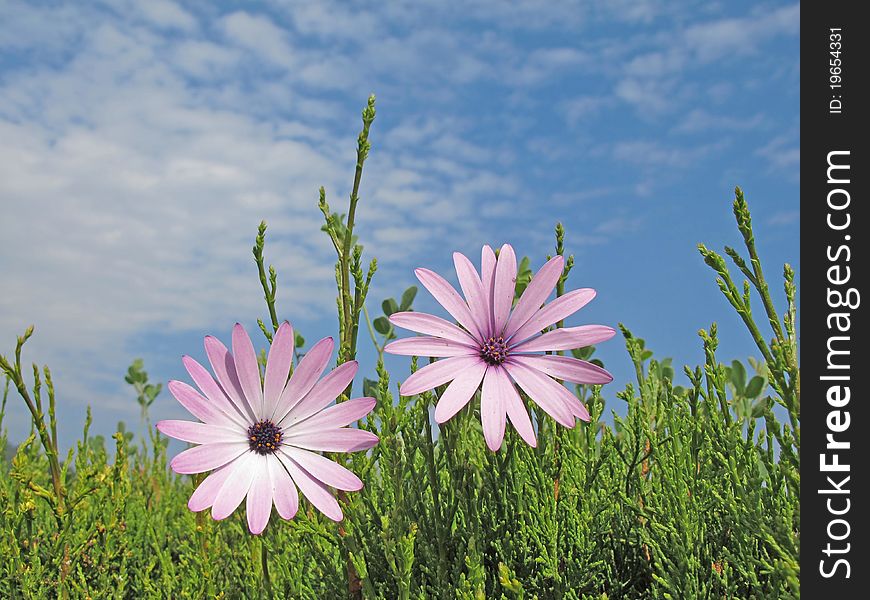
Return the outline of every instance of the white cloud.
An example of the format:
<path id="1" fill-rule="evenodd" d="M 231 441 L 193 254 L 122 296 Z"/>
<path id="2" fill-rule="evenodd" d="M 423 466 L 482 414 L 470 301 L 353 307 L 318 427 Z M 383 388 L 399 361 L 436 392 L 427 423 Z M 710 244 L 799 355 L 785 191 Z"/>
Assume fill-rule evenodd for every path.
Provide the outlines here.
<path id="1" fill-rule="evenodd" d="M 753 130 L 763 125 L 765 119 L 762 114 L 756 114 L 747 118 L 736 117 L 715 113 L 702 109 L 694 109 L 685 116 L 673 130 L 680 133 L 703 133 L 711 131 L 742 131 Z"/>
<path id="2" fill-rule="evenodd" d="M 272 21 L 269 17 L 261 15 L 253 15 L 244 11 L 239 11 L 226 16 L 221 19 L 221 28 L 229 41 L 253 52 L 258 56 L 276 65 L 286 68 L 291 68 L 296 65 L 295 54 L 287 39 L 287 32 Z"/>
<path id="3" fill-rule="evenodd" d="M 353 171 L 352 153 L 359 118 L 337 102 L 304 94 L 296 81 L 335 78 L 336 73 L 293 72 L 288 79 L 276 78 L 251 69 L 262 60 L 288 69 L 305 50 L 296 47 L 289 32 L 266 17 L 239 12 L 195 28 L 195 19 L 173 4 L 150 5 L 147 24 L 106 13 L 62 24 L 52 17 L 40 23 L 38 9 L 22 9 L 16 18 L 37 38 L 58 31 L 78 41 L 62 65 L 34 63 L 5 74 L 0 84 L 0 192 L 4 217 L 0 223 L 0 259 L 6 285 L 0 299 L 0 351 L 7 354 L 15 337 L 30 322 L 38 326 L 28 356 L 53 365 L 65 413 L 78 417 L 85 402 L 134 419 L 121 377 L 132 356 L 145 354 L 150 364 L 167 364 L 147 347 L 130 347 L 132 338 L 171 336 L 186 332 L 225 334 L 216 328 L 265 314 L 250 249 L 260 219 L 270 223 L 267 257 L 280 273 L 279 304 L 283 316 L 304 320 L 331 316 L 335 291 L 332 248 L 321 230 L 316 189 L 326 185 L 333 210 L 344 211 Z M 492 155 L 444 125 L 435 145 L 417 147 L 410 161 L 406 149 L 382 147 L 376 136 L 390 137 L 388 122 L 377 121 L 374 129 L 375 143 L 362 191 L 364 206 L 360 216 L 367 256 L 380 255 L 382 274 L 422 252 L 428 239 L 455 240 L 475 224 L 477 198 L 512 190 L 509 180 L 493 176 L 484 164 Z M 393 139 L 426 139 L 411 123 Z M 218 45 L 203 32 L 216 26 L 231 43 Z M 4 45 L 24 47 L 28 39 L 6 35 Z M 416 56 L 403 67 L 411 74 L 422 55 Z M 164 35 L 167 26 L 188 33 Z M 242 70 L 255 86 L 236 78 Z"/>
<path id="4" fill-rule="evenodd" d="M 728 18 L 711 21 L 690 26 L 684 34 L 684 42 L 700 61 L 707 62 L 730 55 L 752 53 L 757 52 L 761 44 L 774 37 L 781 35 L 795 35 L 799 32 L 800 20 L 800 4 L 781 7 L 772 11 L 740 18 Z"/>
<path id="5" fill-rule="evenodd" d="M 797 175 L 798 169 L 800 162 L 800 148 L 796 133 L 786 133 L 774 137 L 766 144 L 756 150 L 755 154 L 762 157 L 767 160 L 771 168 L 779 170 L 785 170 L 793 174 Z"/>
<path id="6" fill-rule="evenodd" d="M 798 35 L 799 30 L 800 10 L 799 3 L 765 11 L 759 10 L 744 17 L 712 18 L 646 38 L 639 36 L 635 43 L 639 44 L 633 59 L 627 61 L 615 86 L 615 95 L 634 107 L 640 115 L 645 116 L 679 112 L 697 97 L 698 92 L 685 82 L 687 74 L 715 61 L 729 62 L 738 57 L 759 53 L 765 44 L 778 37 Z"/>
<path id="7" fill-rule="evenodd" d="M 799 222 L 800 218 L 800 211 L 792 210 L 782 211 L 773 214 L 767 221 L 770 225 L 777 226 L 787 226 Z"/>
<path id="8" fill-rule="evenodd" d="M 197 22 L 194 16 L 177 4 L 169 0 L 141 0 L 136 3 L 136 7 L 147 20 L 156 25 L 162 28 L 175 29 L 186 31 L 194 30 L 197 26 Z"/>

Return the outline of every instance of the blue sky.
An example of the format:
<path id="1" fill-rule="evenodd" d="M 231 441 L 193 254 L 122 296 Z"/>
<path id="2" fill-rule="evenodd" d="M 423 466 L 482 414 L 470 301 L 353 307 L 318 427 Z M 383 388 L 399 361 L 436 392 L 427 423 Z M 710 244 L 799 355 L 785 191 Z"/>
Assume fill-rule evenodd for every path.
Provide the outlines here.
<path id="1" fill-rule="evenodd" d="M 0 352 L 11 354 L 16 336 L 31 322 L 37 326 L 24 359 L 52 366 L 59 397 L 62 443 L 67 446 L 80 432 L 86 405 L 94 406 L 96 432 L 110 434 L 118 420 L 136 423 L 139 410 L 122 377 L 132 358 L 143 357 L 153 380 L 185 378 L 179 356 L 203 357 L 201 337 L 211 333 L 227 341 L 235 320 L 250 327 L 265 313 L 250 249 L 260 219 L 270 222 L 267 257 L 279 271 L 278 311 L 312 341 L 335 333 L 332 248 L 320 228 L 316 189 L 323 184 L 334 209 L 345 206 L 352 179 L 359 113 L 369 92 L 378 95 L 378 114 L 362 189 L 358 232 L 368 257 L 377 256 L 380 267 L 371 296 L 371 308 L 413 283 L 413 267 L 425 265 L 454 279 L 450 254 L 457 249 L 478 260 L 481 245 L 509 242 L 537 268 L 552 249 L 554 224 L 562 220 L 576 264 L 570 286 L 597 288 L 599 297 L 570 324 L 624 322 L 660 356 L 673 356 L 677 365 L 702 361 L 697 329 L 720 322 L 722 361 L 757 354 L 694 248 L 699 241 L 717 249 L 740 243 L 729 210 L 735 184 L 746 189 L 769 278 L 776 281 L 786 260 L 799 269 L 799 4 L 779 2 L 470 2 L 353 2 L 175 3 L 169 0 L 78 3 L 0 1 L 0 247 Z M 617 337 L 597 351 L 617 380 L 605 389 L 610 405 L 633 371 Z M 13 442 L 25 437 L 30 427 L 20 399 L 11 397 L 5 424 Z M 165 392 L 151 409 L 153 418 L 182 418 L 184 410 Z M 362 373 L 371 374 L 374 361 L 362 338 Z M 423 291 L 416 308 L 443 314 Z M 407 361 L 391 360 L 395 380 L 404 377 Z"/>

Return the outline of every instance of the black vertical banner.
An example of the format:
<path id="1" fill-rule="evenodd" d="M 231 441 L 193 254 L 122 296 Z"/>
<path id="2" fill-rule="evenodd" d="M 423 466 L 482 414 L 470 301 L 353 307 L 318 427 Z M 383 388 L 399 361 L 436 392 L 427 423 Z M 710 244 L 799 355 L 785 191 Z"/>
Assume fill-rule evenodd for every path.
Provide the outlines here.
<path id="1" fill-rule="evenodd" d="M 863 376 L 869 373 L 866 330 L 866 286 L 868 221 L 866 215 L 868 168 L 865 136 L 869 135 L 863 113 L 870 110 L 866 82 L 870 60 L 870 25 L 857 14 L 862 3 L 822 2 L 802 5 L 801 26 L 801 247 L 800 318 L 802 383 L 801 445 L 801 590 L 805 598 L 870 598 L 870 569 L 866 517 L 870 471 L 867 386 Z"/>

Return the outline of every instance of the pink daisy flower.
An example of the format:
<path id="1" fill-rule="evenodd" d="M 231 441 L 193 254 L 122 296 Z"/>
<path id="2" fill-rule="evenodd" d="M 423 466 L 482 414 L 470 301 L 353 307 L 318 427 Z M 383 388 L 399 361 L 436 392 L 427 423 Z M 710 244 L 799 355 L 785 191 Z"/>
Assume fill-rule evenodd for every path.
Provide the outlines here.
<path id="1" fill-rule="evenodd" d="M 419 369 L 400 386 L 400 393 L 406 396 L 418 394 L 449 382 L 435 409 L 435 421 L 442 423 L 455 416 L 481 388 L 481 419 L 486 443 L 493 452 L 501 447 L 507 417 L 522 438 L 532 446 L 536 445 L 535 433 L 528 413 L 515 385 L 559 423 L 569 428 L 575 425 L 575 417 L 589 422 L 589 412 L 576 396 L 553 378 L 584 384 L 608 384 L 613 378 L 606 370 L 586 361 L 568 357 L 540 353 L 585 347 L 611 338 L 616 332 L 610 327 L 595 325 L 556 329 L 542 334 L 543 330 L 576 312 L 595 297 L 593 289 L 573 290 L 544 305 L 562 274 L 564 263 L 562 256 L 553 257 L 534 276 L 516 305 L 512 308 L 517 272 L 516 256 L 511 246 L 505 243 L 497 257 L 489 246 L 483 246 L 480 276 L 467 257 L 458 252 L 453 255 L 459 282 L 465 299 L 443 278 L 430 270 L 421 268 L 414 271 L 422 284 L 447 311 L 458 325 L 433 315 L 413 312 L 395 312 L 389 319 L 395 325 L 424 335 L 395 341 L 386 346 L 385 351 L 395 354 L 437 357 L 441 359 Z"/>
<path id="2" fill-rule="evenodd" d="M 201 422 L 166 420 L 157 423 L 158 430 L 170 437 L 198 445 L 176 455 L 169 466 L 177 473 L 190 474 L 212 471 L 193 493 L 187 505 L 193 512 L 210 508 L 213 519 L 225 519 L 246 499 L 247 523 L 252 534 L 260 534 L 267 527 L 273 503 L 280 517 L 292 520 L 298 509 L 298 489 L 319 511 L 337 522 L 343 518 L 341 508 L 327 486 L 350 491 L 362 489 L 364 483 L 350 471 L 323 456 L 319 452 L 354 452 L 372 448 L 379 438 L 369 431 L 345 427 L 368 414 L 376 403 L 374 398 L 362 397 L 329 406 L 351 382 L 359 367 L 356 361 L 344 363 L 320 379 L 333 352 L 333 338 L 322 339 L 307 352 L 288 379 L 294 354 L 294 334 L 291 325 L 285 321 L 274 335 L 262 382 L 254 346 L 242 325 L 235 324 L 232 334 L 232 355 L 218 339 L 207 335 L 204 348 L 217 379 L 195 360 L 187 356 L 181 360 L 201 393 L 186 383 L 171 380 L 167 386 L 176 399 Z"/>

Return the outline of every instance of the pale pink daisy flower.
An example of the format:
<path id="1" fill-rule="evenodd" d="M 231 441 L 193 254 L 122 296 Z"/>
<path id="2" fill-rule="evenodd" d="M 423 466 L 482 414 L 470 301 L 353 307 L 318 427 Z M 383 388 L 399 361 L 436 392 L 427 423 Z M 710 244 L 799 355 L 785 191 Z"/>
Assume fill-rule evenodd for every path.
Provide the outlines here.
<path id="1" fill-rule="evenodd" d="M 422 284 L 456 321 L 458 325 L 433 315 L 413 312 L 398 312 L 389 317 L 394 325 L 425 335 L 390 342 L 384 350 L 394 354 L 436 357 L 441 359 L 419 369 L 400 386 L 400 393 L 408 397 L 450 382 L 435 407 L 435 421 L 442 423 L 455 416 L 481 388 L 481 418 L 485 440 L 491 450 L 498 450 L 502 444 L 507 417 L 527 444 L 536 445 L 535 433 L 528 412 L 514 384 L 559 423 L 569 428 L 575 425 L 575 418 L 590 421 L 589 411 L 578 398 L 555 379 L 584 384 L 602 384 L 612 382 L 612 376 L 600 366 L 574 358 L 540 353 L 585 347 L 611 338 L 616 332 L 610 327 L 594 325 L 555 329 L 542 334 L 543 330 L 573 314 L 594 298 L 595 291 L 587 288 L 571 291 L 545 304 L 563 272 L 564 262 L 561 256 L 552 257 L 535 275 L 514 307 L 513 302 L 517 272 L 516 256 L 512 247 L 505 243 L 497 257 L 489 246 L 483 246 L 480 275 L 466 256 L 457 252 L 452 256 L 464 298 L 441 276 L 423 267 L 414 271 Z"/>
<path id="2" fill-rule="evenodd" d="M 261 534 L 268 522 L 273 503 L 280 517 L 292 520 L 298 509 L 298 489 L 321 513 L 338 522 L 344 517 L 341 508 L 327 486 L 349 491 L 360 490 L 364 483 L 348 469 L 322 456 L 319 452 L 354 452 L 372 448 L 379 440 L 372 432 L 346 426 L 370 413 L 375 404 L 374 398 L 362 397 L 329 406 L 351 382 L 359 367 L 356 361 L 344 363 L 320 379 L 330 359 L 334 344 L 332 338 L 323 338 L 307 352 L 288 379 L 294 354 L 294 334 L 291 325 L 285 321 L 275 334 L 269 353 L 262 382 L 257 357 L 251 340 L 242 325 L 235 324 L 232 334 L 232 354 L 216 337 L 205 337 L 205 351 L 216 377 L 188 355 L 181 360 L 201 393 L 186 383 L 171 380 L 167 386 L 176 399 L 201 422 L 166 420 L 157 423 L 158 430 L 171 437 L 198 445 L 176 455 L 169 466 L 177 473 L 190 474 L 212 471 L 193 493 L 187 505 L 193 512 L 210 508 L 213 519 L 226 519 L 247 497 L 246 510 L 250 533 Z"/>

